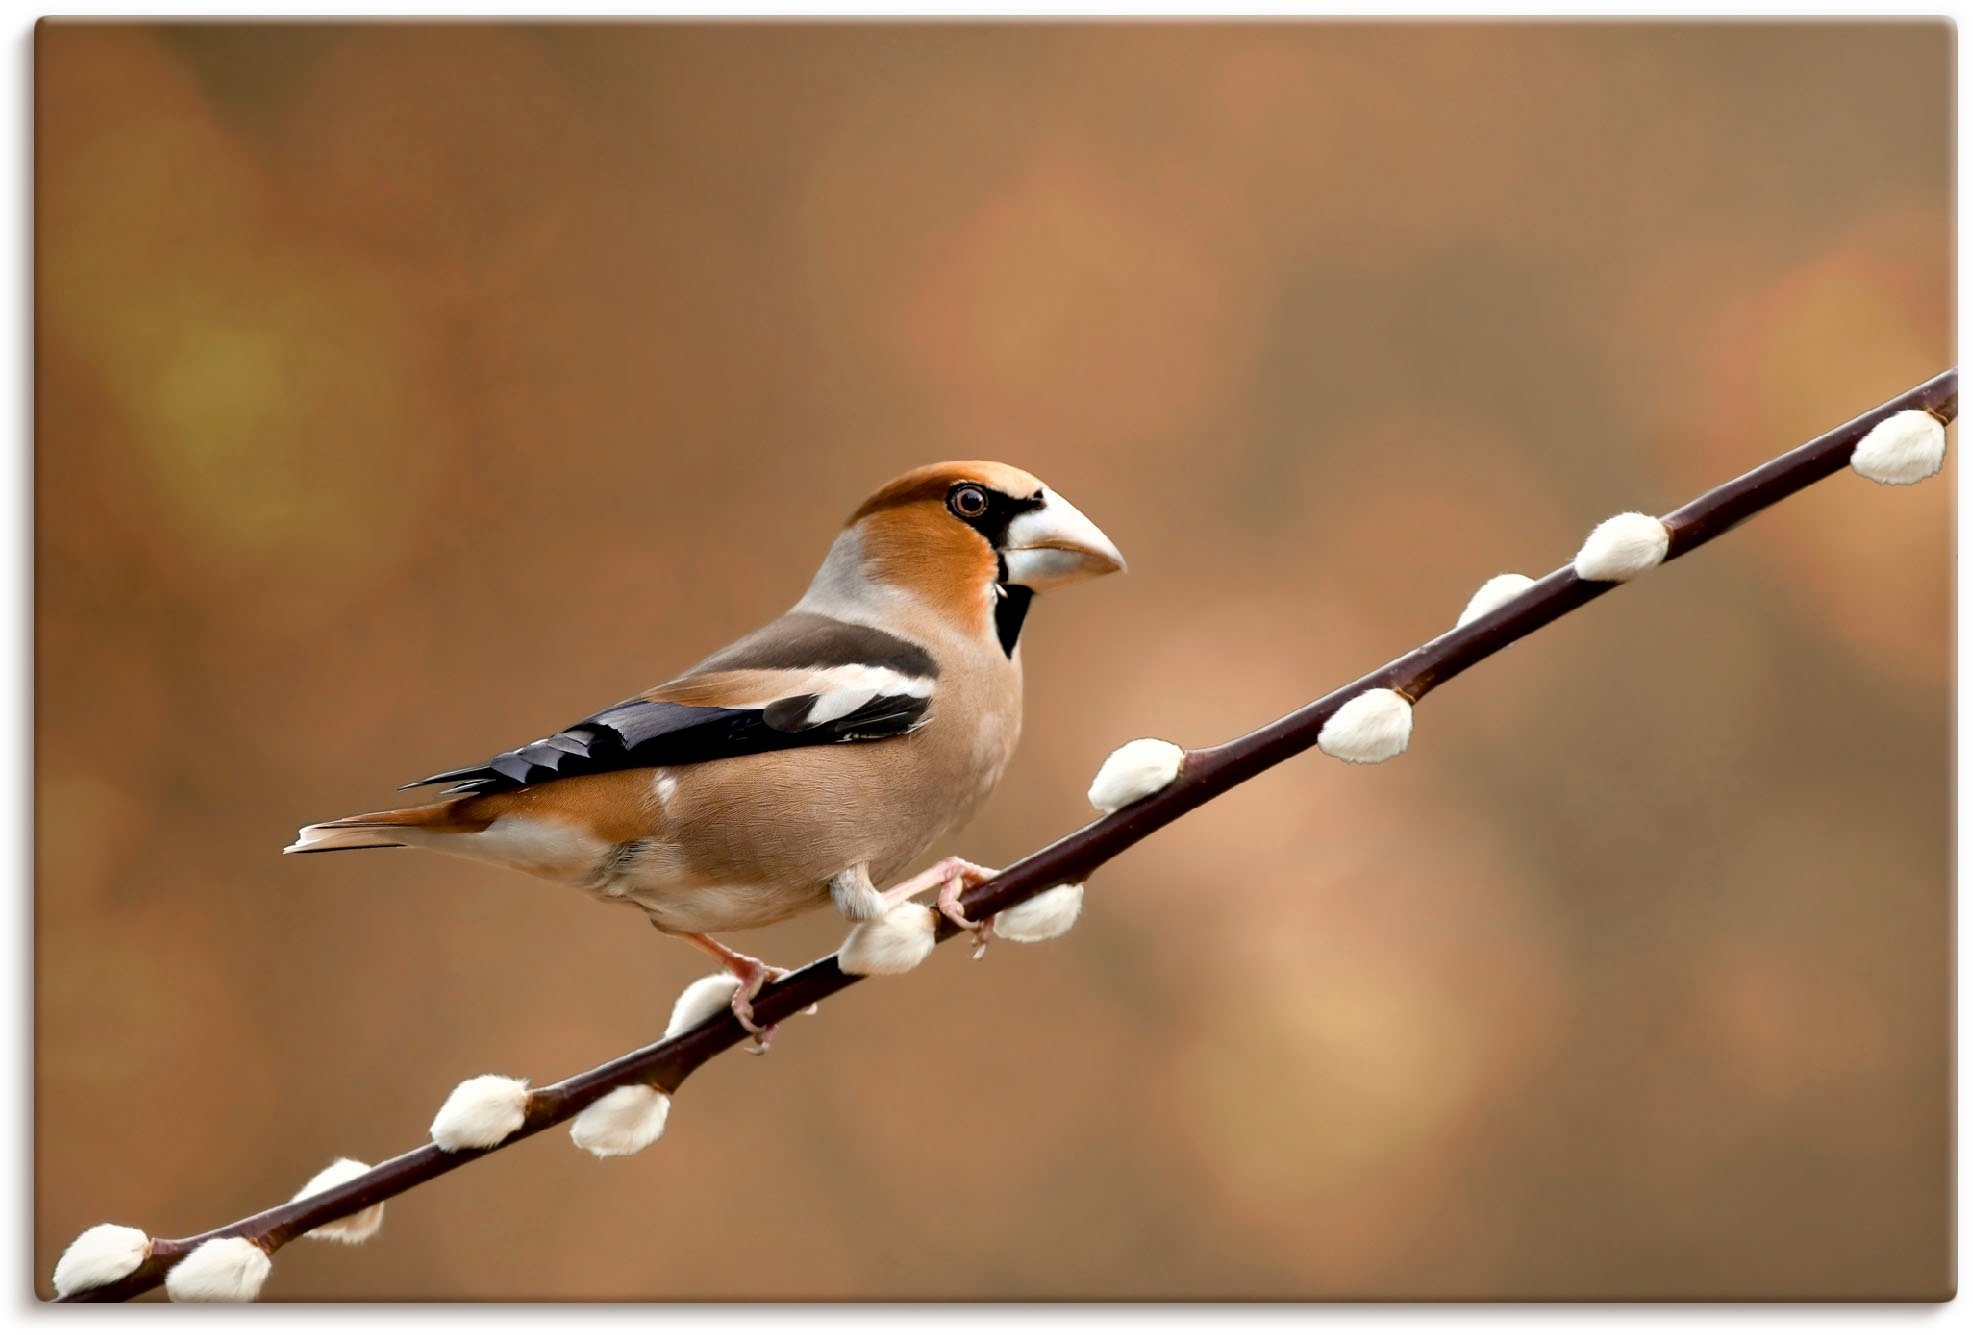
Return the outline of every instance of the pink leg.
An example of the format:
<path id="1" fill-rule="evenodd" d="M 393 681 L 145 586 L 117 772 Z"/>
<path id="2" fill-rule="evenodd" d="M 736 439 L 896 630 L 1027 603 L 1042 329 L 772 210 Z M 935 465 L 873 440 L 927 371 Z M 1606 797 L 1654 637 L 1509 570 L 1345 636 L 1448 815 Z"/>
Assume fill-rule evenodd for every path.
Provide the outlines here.
<path id="1" fill-rule="evenodd" d="M 736 1019 L 755 1039 L 754 1052 L 764 1054 L 779 1026 L 763 1028 L 754 1022 L 751 1002 L 765 984 L 786 975 L 788 971 L 732 950 L 705 934 L 677 933 L 680 938 L 715 958 L 738 982 L 731 1004 Z"/>
<path id="2" fill-rule="evenodd" d="M 958 857 L 949 857 L 883 893 L 887 906 L 894 907 L 935 884 L 940 890 L 937 902 L 938 910 L 956 925 L 973 933 L 976 959 L 984 954 L 992 933 L 992 920 L 976 923 L 966 915 L 959 899 L 960 895 L 997 875 L 998 871 L 977 865 Z"/>

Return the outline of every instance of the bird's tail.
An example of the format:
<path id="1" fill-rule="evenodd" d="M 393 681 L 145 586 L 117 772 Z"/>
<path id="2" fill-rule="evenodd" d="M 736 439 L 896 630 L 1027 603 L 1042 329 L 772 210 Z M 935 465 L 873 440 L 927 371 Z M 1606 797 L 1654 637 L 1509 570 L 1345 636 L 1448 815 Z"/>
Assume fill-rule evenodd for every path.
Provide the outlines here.
<path id="1" fill-rule="evenodd" d="M 401 847 L 414 842 L 416 833 L 473 833 L 485 827 L 485 821 L 463 821 L 457 810 L 464 798 L 426 806 L 361 814 L 302 827 L 295 842 L 283 849 L 283 853 L 308 853 L 369 848 Z"/>

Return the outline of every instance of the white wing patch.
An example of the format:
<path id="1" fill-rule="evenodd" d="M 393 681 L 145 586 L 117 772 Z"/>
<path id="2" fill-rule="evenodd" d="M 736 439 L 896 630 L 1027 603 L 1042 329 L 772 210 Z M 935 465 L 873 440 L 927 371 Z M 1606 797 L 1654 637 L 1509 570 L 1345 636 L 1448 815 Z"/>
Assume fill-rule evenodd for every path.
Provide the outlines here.
<path id="1" fill-rule="evenodd" d="M 872 688 L 835 690 L 821 694 L 807 712 L 806 722 L 812 726 L 834 721 L 861 708 L 878 695 Z"/>
<path id="2" fill-rule="evenodd" d="M 736 702 L 726 707 L 748 709 L 764 709 L 777 701 L 810 694 L 816 697 L 802 718 L 802 727 L 820 726 L 851 714 L 879 698 L 896 697 L 924 700 L 933 694 L 936 679 L 910 675 L 888 668 L 863 665 L 849 665 L 778 674 L 783 679 L 775 683 L 775 694 L 769 698 Z"/>
<path id="3" fill-rule="evenodd" d="M 849 715 L 881 697 L 930 698 L 935 686 L 934 679 L 906 675 L 891 669 L 865 666 L 850 666 L 827 669 L 815 674 L 816 699 L 807 712 L 806 723 L 810 726 L 818 726 Z"/>

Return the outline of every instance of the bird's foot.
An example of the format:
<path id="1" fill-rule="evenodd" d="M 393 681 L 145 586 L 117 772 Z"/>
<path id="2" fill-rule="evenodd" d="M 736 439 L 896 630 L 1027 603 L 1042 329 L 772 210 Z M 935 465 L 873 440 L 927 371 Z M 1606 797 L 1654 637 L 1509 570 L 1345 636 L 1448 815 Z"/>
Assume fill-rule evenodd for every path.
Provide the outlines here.
<path id="1" fill-rule="evenodd" d="M 778 1025 L 761 1026 L 754 1021 L 751 1003 L 752 998 L 766 982 L 775 980 L 786 975 L 786 970 L 770 967 L 752 982 L 743 981 L 741 987 L 736 990 L 732 1008 L 736 1018 L 752 1037 L 752 1044 L 748 1050 L 755 1055 L 764 1055 L 769 1049 L 778 1030 Z"/>
<path id="2" fill-rule="evenodd" d="M 971 932 L 974 944 L 973 959 L 983 958 L 993 935 L 994 918 L 989 917 L 976 922 L 967 916 L 959 898 L 964 891 L 982 883 L 998 873 L 969 864 L 963 864 L 964 872 L 957 872 L 942 883 L 937 903 L 938 910 L 958 927 Z"/>
<path id="3" fill-rule="evenodd" d="M 974 958 L 982 957 L 992 936 L 992 919 L 975 922 L 965 912 L 959 900 L 963 893 L 998 875 L 997 870 L 979 866 L 959 857 L 948 857 L 884 893 L 887 906 L 893 907 L 936 885 L 940 888 L 936 908 L 959 928 L 972 933 L 975 945 Z"/>
<path id="4" fill-rule="evenodd" d="M 754 1018 L 752 1002 L 766 984 L 786 976 L 789 970 L 770 965 L 759 959 L 732 950 L 705 934 L 681 934 L 683 938 L 715 958 L 738 981 L 730 1005 L 735 1018 L 753 1038 L 752 1053 L 761 1054 L 767 1052 L 779 1025 L 762 1027 Z"/>

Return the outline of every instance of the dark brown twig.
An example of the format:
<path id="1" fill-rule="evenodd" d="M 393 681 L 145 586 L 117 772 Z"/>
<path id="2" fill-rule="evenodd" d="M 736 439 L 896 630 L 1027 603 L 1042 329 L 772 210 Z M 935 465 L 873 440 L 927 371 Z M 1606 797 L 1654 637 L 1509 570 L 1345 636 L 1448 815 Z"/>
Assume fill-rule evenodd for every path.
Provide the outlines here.
<path id="1" fill-rule="evenodd" d="M 1468 668 L 1616 586 L 1582 579 L 1566 564 L 1502 606 L 1260 729 L 1214 747 L 1187 752 L 1179 778 L 1154 795 L 1078 830 L 1010 867 L 963 897 L 966 914 L 976 922 L 1059 884 L 1084 882 L 1103 864 L 1196 807 L 1313 746 L 1323 725 L 1344 703 L 1370 688 L 1392 688 L 1414 701 Z M 1956 411 L 1956 370 L 1948 370 L 1924 384 L 1662 517 L 1671 535 L 1667 560 L 1678 558 L 1788 496 L 1845 467 L 1858 440 L 1882 419 L 1902 410 L 1921 409 L 1950 421 Z M 173 1264 L 206 1240 L 239 1236 L 253 1239 L 270 1252 L 319 1225 L 340 1219 L 482 1157 L 494 1149 L 448 1153 L 428 1143 L 316 1197 L 271 1209 L 193 1237 L 154 1240 L 148 1260 L 123 1280 L 72 1295 L 69 1301 L 121 1301 L 160 1285 Z M 641 1081 L 674 1092 L 700 1065 L 748 1038 L 729 1012 L 695 1028 L 529 1094 L 525 1123 L 499 1149 L 571 1119 L 617 1086 Z M 753 1005 L 758 1022 L 773 1025 L 856 982 L 831 956 L 812 963 L 764 989 Z M 941 918 L 937 937 L 943 941 L 959 930 Z"/>

